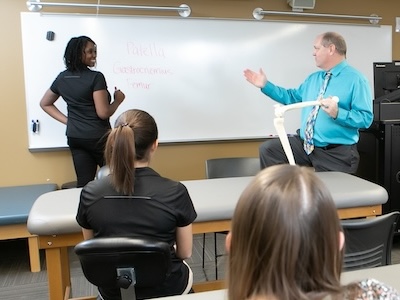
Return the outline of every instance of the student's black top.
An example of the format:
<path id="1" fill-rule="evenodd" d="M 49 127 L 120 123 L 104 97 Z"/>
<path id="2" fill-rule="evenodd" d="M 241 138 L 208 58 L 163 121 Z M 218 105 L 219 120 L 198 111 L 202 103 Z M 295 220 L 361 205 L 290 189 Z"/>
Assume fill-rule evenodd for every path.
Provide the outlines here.
<path id="1" fill-rule="evenodd" d="M 51 91 L 61 96 L 67 102 L 68 117 L 66 133 L 67 137 L 80 138 L 100 138 L 104 136 L 111 127 L 108 119 L 103 120 L 97 116 L 93 95 L 93 91 L 104 90 L 108 90 L 104 75 L 100 72 L 86 69 L 78 72 L 72 72 L 67 70 L 60 73 L 50 87 Z M 107 91 L 109 103 L 111 102 L 111 94 Z"/>
<path id="2" fill-rule="evenodd" d="M 95 237 L 123 236 L 152 238 L 157 240 L 166 242 L 170 245 L 172 262 L 172 270 L 164 285 L 147 290 L 137 289 L 136 292 L 139 299 L 145 297 L 156 297 L 181 294 L 186 287 L 188 278 L 188 271 L 181 259 L 176 256 L 174 245 L 176 241 L 176 227 L 184 227 L 192 223 L 197 216 L 191 199 L 185 186 L 181 183 L 162 177 L 151 168 L 136 168 L 135 175 L 134 195 L 130 197 L 122 195 L 116 192 L 111 183 L 109 176 L 88 183 L 82 190 L 76 219 L 80 226 L 87 229 L 92 229 Z M 107 289 L 99 287 L 100 292 L 107 299 L 120 299 L 119 290 Z"/>

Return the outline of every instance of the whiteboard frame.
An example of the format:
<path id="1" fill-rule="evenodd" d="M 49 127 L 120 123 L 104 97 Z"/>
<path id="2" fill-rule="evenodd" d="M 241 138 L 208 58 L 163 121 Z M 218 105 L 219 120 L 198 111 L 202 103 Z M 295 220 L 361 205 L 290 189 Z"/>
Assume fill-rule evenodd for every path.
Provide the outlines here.
<path id="1" fill-rule="evenodd" d="M 112 92 L 115 81 L 104 61 L 104 56 L 109 50 L 104 49 L 105 45 L 99 36 L 88 33 L 88 29 L 80 29 L 78 34 L 72 34 L 73 30 L 69 28 L 64 40 L 59 42 L 58 47 L 53 47 L 55 43 L 46 42 L 53 52 L 42 54 L 37 52 L 40 47 L 32 47 L 32 41 L 27 41 L 27 34 L 32 35 L 32 28 L 35 24 L 26 28 L 28 21 L 23 19 L 32 14 L 37 18 L 48 18 L 57 17 L 62 18 L 116 19 L 120 21 L 133 19 L 138 22 L 151 20 L 155 22 L 170 20 L 177 23 L 192 22 L 214 24 L 218 22 L 241 24 L 257 27 L 272 25 L 287 26 L 302 26 L 308 29 L 317 26 L 321 27 L 320 33 L 327 31 L 321 28 L 330 28 L 335 31 L 339 28 L 348 28 L 353 29 L 357 32 L 363 30 L 383 33 L 382 41 L 387 45 L 381 52 L 374 61 L 392 61 L 392 26 L 384 25 L 380 26 L 340 23 L 281 21 L 239 19 L 191 18 L 185 19 L 174 17 L 102 15 L 49 14 L 31 13 L 22 12 L 21 16 L 27 111 L 27 124 L 30 151 L 47 151 L 67 148 L 65 133 L 65 126 L 45 114 L 38 105 L 40 98 L 60 71 L 64 69 L 62 58 L 66 43 L 70 37 L 78 35 L 88 35 L 99 45 L 98 68 L 106 77 L 109 91 Z M 222 98 L 225 91 L 228 98 L 234 98 L 236 93 L 228 91 L 230 86 L 240 87 L 240 91 L 245 91 L 242 101 L 231 102 L 240 112 L 248 116 L 244 125 L 255 122 L 253 130 L 257 131 L 253 134 L 239 132 L 237 135 L 204 136 L 192 138 L 185 137 L 181 139 L 168 137 L 163 138 L 163 131 L 168 130 L 173 132 L 174 128 L 167 128 L 168 120 L 164 120 L 161 112 L 166 111 L 164 106 L 160 111 L 145 108 L 146 106 L 136 105 L 135 107 L 146 110 L 154 116 L 158 124 L 160 133 L 160 143 L 174 144 L 179 143 L 214 142 L 243 140 L 250 141 L 268 138 L 275 135 L 273 127 L 273 107 L 276 102 L 272 101 L 253 86 L 245 81 L 241 71 L 248 67 L 254 69 L 263 68 L 273 83 L 287 87 L 297 87 L 311 72 L 319 70 L 315 67 L 311 54 L 312 50 L 312 42 L 316 35 L 313 31 L 312 34 L 307 34 L 307 39 L 298 43 L 291 49 L 283 49 L 281 55 L 289 61 L 294 59 L 291 51 L 297 51 L 301 62 L 295 78 L 287 79 L 284 74 L 288 71 L 288 66 L 283 65 L 280 71 L 276 71 L 274 66 L 270 67 L 270 61 L 277 58 L 270 55 L 262 56 L 258 51 L 253 57 L 248 52 L 241 56 L 238 50 L 235 54 L 242 62 L 234 62 L 236 70 L 224 73 L 228 78 L 223 82 L 221 91 L 217 91 L 216 87 L 212 86 L 212 81 L 206 82 L 211 86 L 208 90 L 213 91 Z M 347 38 L 348 32 L 339 32 L 345 36 L 348 45 L 349 63 L 363 72 L 369 80 L 373 91 L 372 60 L 368 71 L 363 64 L 362 68 L 350 54 L 354 51 L 354 37 Z M 224 106 L 213 106 L 216 102 L 206 102 L 211 108 L 212 116 L 204 115 L 204 119 L 211 117 L 216 119 L 221 116 L 227 118 L 232 114 L 239 119 L 234 110 L 229 107 L 230 102 L 225 102 Z M 135 94 L 128 92 L 122 85 L 117 86 L 127 94 L 127 98 L 111 119 L 111 125 L 120 113 L 129 107 L 126 103 L 135 104 Z M 50 55 L 54 55 L 58 59 L 53 59 L 50 66 L 52 70 L 39 78 L 34 72 Z M 286 126 L 288 133 L 293 133 L 299 125 L 299 112 L 294 112 L 286 117 L 287 122 Z M 41 138 L 51 140 L 55 138 L 45 136 L 46 128 L 56 131 L 65 143 L 48 144 L 40 142 Z M 233 117 L 224 123 L 220 124 L 214 120 L 207 133 L 211 134 L 221 126 L 234 127 Z M 182 94 L 189 95 L 197 88 L 194 78 L 188 78 L 189 83 Z M 32 134 L 30 126 L 33 119 L 39 119 L 41 128 L 38 134 Z M 195 111 L 203 108 L 197 104 L 201 99 L 197 97 L 188 109 Z M 65 112 L 66 108 L 61 99 L 56 102 L 58 107 Z M 175 105 L 176 119 L 183 114 L 179 111 L 180 105 Z M 194 116 L 192 111 L 185 121 L 193 122 Z M 361 37 L 366 42 L 371 45 L 371 36 Z M 217 62 L 213 62 L 208 65 L 216 69 L 220 66 Z M 183 40 L 178 37 L 174 41 L 183 45 Z M 41 62 L 31 63 L 41 55 Z M 285 37 L 276 35 L 271 38 L 280 39 Z M 255 46 L 260 46 L 259 42 L 253 38 Z M 44 39 L 44 31 L 38 36 Z M 273 46 L 274 41 L 270 40 L 268 45 Z M 204 80 L 208 73 L 202 73 Z M 262 133 L 258 128 L 266 128 Z M 225 43 L 232 41 L 227 37 Z M 60 35 L 56 31 L 56 40 Z M 239 38 L 244 39 L 245 34 Z M 236 128 L 238 133 L 241 128 Z M 200 127 L 198 122 L 195 126 Z"/>

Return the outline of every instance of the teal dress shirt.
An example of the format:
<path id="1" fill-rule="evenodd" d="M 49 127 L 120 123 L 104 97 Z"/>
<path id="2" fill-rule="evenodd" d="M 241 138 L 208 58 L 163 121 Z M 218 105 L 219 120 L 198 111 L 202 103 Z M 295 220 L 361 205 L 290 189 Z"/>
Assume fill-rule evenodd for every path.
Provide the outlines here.
<path id="1" fill-rule="evenodd" d="M 338 114 L 335 119 L 330 116 L 324 111 L 320 110 L 317 116 L 314 129 L 314 144 L 318 147 L 324 147 L 331 144 L 336 144 L 351 145 L 357 143 L 359 138 L 359 134 L 358 130 L 362 128 L 367 128 L 371 125 L 373 118 L 373 112 L 372 108 L 373 100 L 369 83 L 366 77 L 360 72 L 351 66 L 344 60 L 333 68 L 329 70 L 332 74 L 323 97 L 336 96 L 339 98 L 338 109 Z M 321 70 L 313 73 L 307 77 L 305 81 L 296 89 L 286 89 L 275 85 L 269 81 L 261 90 L 266 95 L 272 99 L 284 105 L 308 101 L 316 101 L 320 88 L 323 83 L 326 72 Z M 300 133 L 300 137 L 304 140 L 304 134 L 307 118 L 313 106 L 302 108 L 301 116 Z"/>

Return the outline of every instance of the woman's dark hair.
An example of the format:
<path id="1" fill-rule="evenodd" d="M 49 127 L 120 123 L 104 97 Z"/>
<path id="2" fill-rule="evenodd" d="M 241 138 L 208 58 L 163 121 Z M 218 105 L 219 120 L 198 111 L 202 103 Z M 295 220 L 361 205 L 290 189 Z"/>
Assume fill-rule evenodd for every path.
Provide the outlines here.
<path id="1" fill-rule="evenodd" d="M 108 136 L 105 149 L 105 160 L 110 169 L 111 179 L 116 190 L 126 195 L 132 195 L 134 184 L 134 163 L 137 161 L 148 162 L 150 158 L 150 152 L 152 147 L 158 138 L 158 129 L 155 120 L 151 115 L 144 111 L 136 109 L 132 109 L 124 112 L 117 119 L 113 128 Z"/>
<path id="2" fill-rule="evenodd" d="M 71 38 L 66 47 L 64 55 L 64 63 L 66 67 L 69 71 L 76 71 L 83 70 L 88 67 L 82 62 L 82 57 L 86 46 L 88 42 L 90 42 L 96 45 L 94 41 L 90 38 L 86 36 L 75 37 Z"/>

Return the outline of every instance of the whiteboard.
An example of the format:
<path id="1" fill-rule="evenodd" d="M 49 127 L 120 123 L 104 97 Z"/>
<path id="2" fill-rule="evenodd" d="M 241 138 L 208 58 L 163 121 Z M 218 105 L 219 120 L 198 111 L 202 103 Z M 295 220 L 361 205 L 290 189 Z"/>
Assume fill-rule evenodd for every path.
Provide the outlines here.
<path id="1" fill-rule="evenodd" d="M 160 143 L 253 139 L 264 138 L 276 134 L 273 124 L 275 102 L 264 95 L 244 79 L 243 70 L 249 68 L 257 70 L 262 66 L 270 81 L 288 88 L 296 88 L 308 74 L 317 70 L 312 54 L 315 37 L 326 31 L 336 31 L 344 36 L 348 45 L 348 62 L 368 77 L 373 89 L 373 61 L 392 61 L 392 26 L 379 26 L 342 25 L 248 20 L 115 16 L 98 16 L 67 14 L 46 14 L 22 12 L 21 19 L 29 149 L 66 148 L 65 126 L 45 114 L 39 106 L 40 99 L 58 74 L 64 70 L 63 55 L 67 43 L 72 36 L 87 35 L 97 43 L 98 53 L 96 69 L 105 75 L 109 90 L 112 94 L 115 86 L 126 94 L 126 99 L 111 119 L 111 125 L 119 114 L 128 109 L 135 108 L 146 110 L 155 117 L 159 130 Z M 299 126 L 300 114 L 298 110 L 285 113 L 285 126 L 288 133 L 294 133 Z M 59 109 L 66 113 L 65 103 L 61 98 L 55 103 Z M 40 122 L 40 131 L 32 133 L 32 120 Z M 52 42 L 45 38 L 48 31 L 55 32 L 55 38 Z"/>

